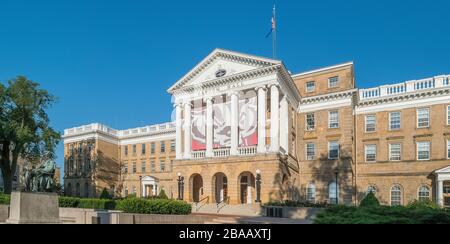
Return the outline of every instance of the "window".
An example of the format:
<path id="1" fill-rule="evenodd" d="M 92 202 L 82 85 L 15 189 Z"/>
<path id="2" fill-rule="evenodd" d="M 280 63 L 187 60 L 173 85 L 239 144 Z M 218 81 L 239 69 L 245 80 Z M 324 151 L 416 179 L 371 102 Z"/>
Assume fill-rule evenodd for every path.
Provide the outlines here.
<path id="1" fill-rule="evenodd" d="M 175 140 L 172 140 L 171 143 L 171 152 L 174 152 L 176 149 L 176 144 Z"/>
<path id="2" fill-rule="evenodd" d="M 400 161 L 402 160 L 401 151 L 401 145 L 400 143 L 396 143 L 394 144 L 389 144 L 389 160 L 392 161 Z"/>
<path id="3" fill-rule="evenodd" d="M 306 146 L 307 155 L 306 156 L 307 160 L 315 160 L 316 155 L 315 144 L 313 143 L 308 143 Z"/>
<path id="4" fill-rule="evenodd" d="M 401 129 L 401 113 L 399 112 L 393 112 L 389 114 L 390 120 L 390 130 L 397 130 Z"/>
<path id="5" fill-rule="evenodd" d="M 447 106 L 447 125 L 450 125 L 450 106 Z"/>
<path id="6" fill-rule="evenodd" d="M 366 120 L 365 124 L 366 132 L 375 132 L 376 130 L 376 116 L 374 115 L 367 115 L 365 119 Z"/>
<path id="7" fill-rule="evenodd" d="M 124 146 L 124 153 L 126 157 L 128 154 L 128 146 Z"/>
<path id="8" fill-rule="evenodd" d="M 126 186 L 125 185 L 124 192 L 125 197 L 128 197 L 129 193 L 128 191 L 128 187 Z"/>
<path id="9" fill-rule="evenodd" d="M 336 182 L 331 182 L 329 186 L 329 203 L 332 204 L 338 204 L 338 199 L 339 191 L 338 186 Z"/>
<path id="10" fill-rule="evenodd" d="M 448 140 L 447 143 L 447 158 L 450 159 L 450 140 Z"/>
<path id="11" fill-rule="evenodd" d="M 428 108 L 417 109 L 417 127 L 420 128 L 428 128 L 430 125 L 430 109 Z"/>
<path id="12" fill-rule="evenodd" d="M 329 127 L 330 129 L 334 129 L 339 128 L 339 111 L 330 111 L 329 114 Z"/>
<path id="13" fill-rule="evenodd" d="M 155 173 L 155 162 L 153 161 L 151 161 L 150 167 L 151 173 Z"/>
<path id="14" fill-rule="evenodd" d="M 307 82 L 306 85 L 306 92 L 314 92 L 315 90 L 315 81 L 309 81 L 311 82 Z"/>
<path id="15" fill-rule="evenodd" d="M 123 171 L 126 175 L 128 172 L 128 164 L 126 161 L 123 165 Z"/>
<path id="16" fill-rule="evenodd" d="M 160 163 L 160 170 L 161 172 L 165 172 L 166 168 L 165 167 L 165 163 L 166 162 L 162 161 Z"/>
<path id="17" fill-rule="evenodd" d="M 376 161 L 377 147 L 376 145 L 366 145 L 365 148 L 365 156 L 366 162 L 374 162 Z"/>
<path id="18" fill-rule="evenodd" d="M 429 142 L 417 142 L 417 156 L 418 160 L 430 160 L 430 149 L 431 143 Z"/>
<path id="19" fill-rule="evenodd" d="M 339 78 L 340 77 L 337 76 L 329 78 L 328 82 L 329 84 L 329 88 L 334 88 L 338 87 L 339 82 Z"/>
<path id="20" fill-rule="evenodd" d="M 160 145 L 160 149 L 161 153 L 164 153 L 165 151 L 165 147 L 166 149 L 165 144 L 165 142 L 161 142 Z"/>
<path id="21" fill-rule="evenodd" d="M 151 154 L 154 154 L 155 152 L 155 144 L 153 141 L 151 144 Z"/>
<path id="22" fill-rule="evenodd" d="M 132 186 L 132 195 L 136 195 L 137 191 L 136 190 L 136 186 Z"/>
<path id="23" fill-rule="evenodd" d="M 72 144 L 71 143 L 69 147 L 70 153 L 70 155 L 73 156 L 74 154 L 74 145 Z"/>
<path id="24" fill-rule="evenodd" d="M 391 188 L 391 206 L 398 206 L 402 205 L 402 190 L 400 186 L 396 185 Z"/>
<path id="25" fill-rule="evenodd" d="M 315 114 L 313 113 L 309 114 L 307 114 L 306 117 L 306 129 L 307 131 L 311 131 L 315 130 Z"/>
<path id="26" fill-rule="evenodd" d="M 146 173 L 146 162 L 142 162 L 141 165 L 141 171 L 142 173 Z"/>
<path id="27" fill-rule="evenodd" d="M 137 173 L 137 167 L 136 162 L 133 162 L 132 165 L 132 173 Z"/>
<path id="28" fill-rule="evenodd" d="M 146 145 L 145 144 L 141 144 L 141 154 L 144 155 L 146 154 Z"/>
<path id="29" fill-rule="evenodd" d="M 331 142 L 329 142 L 329 151 L 328 156 L 329 154 L 329 159 L 334 160 L 339 158 L 340 151 L 340 147 L 339 142 L 335 141 Z"/>
<path id="30" fill-rule="evenodd" d="M 419 189 L 418 194 L 418 200 L 421 201 L 426 201 L 430 200 L 431 192 L 429 187 L 425 186 L 421 186 Z"/>
<path id="31" fill-rule="evenodd" d="M 313 183 L 309 183 L 311 184 L 308 184 L 307 191 L 307 202 L 311 203 L 315 203 L 316 201 L 316 189 L 314 184 Z"/>
<path id="32" fill-rule="evenodd" d="M 137 146 L 135 145 L 132 146 L 133 154 L 134 155 L 136 155 L 137 151 Z"/>

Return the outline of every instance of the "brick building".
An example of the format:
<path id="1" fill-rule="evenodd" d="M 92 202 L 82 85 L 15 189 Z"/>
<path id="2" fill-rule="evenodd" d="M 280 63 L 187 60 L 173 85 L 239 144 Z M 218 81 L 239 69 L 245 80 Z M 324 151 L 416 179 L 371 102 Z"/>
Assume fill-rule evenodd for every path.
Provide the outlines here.
<path id="1" fill-rule="evenodd" d="M 180 194 L 186 201 L 195 202 L 223 203 L 233 205 L 284 200 L 294 200 L 348 204 L 358 203 L 369 191 L 375 192 L 382 202 L 389 205 L 406 204 L 415 199 L 432 199 L 441 205 L 450 204 L 450 76 L 442 76 L 367 89 L 357 89 L 352 62 L 292 75 L 281 61 L 217 49 L 167 90 L 173 97 L 176 119 L 171 123 L 121 131 L 97 124 L 68 129 L 64 132 L 65 154 L 65 188 L 68 195 L 96 197 L 105 187 L 118 196 L 133 194 L 140 196 L 157 195 L 163 188 L 170 197 L 177 198 Z"/>

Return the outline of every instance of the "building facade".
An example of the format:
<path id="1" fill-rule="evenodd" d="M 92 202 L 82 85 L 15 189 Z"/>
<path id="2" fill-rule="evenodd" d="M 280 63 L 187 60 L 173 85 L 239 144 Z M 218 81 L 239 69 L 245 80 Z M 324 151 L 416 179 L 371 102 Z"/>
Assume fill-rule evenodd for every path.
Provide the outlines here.
<path id="1" fill-rule="evenodd" d="M 353 63 L 347 63 L 292 75 L 281 61 L 217 49 L 167 90 L 173 96 L 175 120 L 171 123 L 121 131 L 97 124 L 68 129 L 64 132 L 65 154 L 65 188 L 68 195 L 95 197 L 105 188 L 118 196 L 133 194 L 144 197 L 158 195 L 162 188 L 169 197 L 200 203 L 247 204 L 285 200 L 304 201 L 319 203 L 357 204 L 369 192 L 374 192 L 385 205 L 402 205 L 414 200 L 432 199 L 441 205 L 449 205 L 450 189 L 450 81 L 448 75 L 367 89 L 356 89 Z"/>

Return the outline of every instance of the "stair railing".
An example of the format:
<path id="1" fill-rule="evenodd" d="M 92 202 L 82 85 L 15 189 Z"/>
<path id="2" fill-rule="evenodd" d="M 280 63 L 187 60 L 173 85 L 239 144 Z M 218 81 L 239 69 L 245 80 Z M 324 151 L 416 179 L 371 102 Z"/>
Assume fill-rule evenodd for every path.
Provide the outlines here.
<path id="1" fill-rule="evenodd" d="M 209 204 L 209 196 L 207 196 L 205 197 L 198 202 L 196 202 L 196 211 L 197 211 L 201 208 L 207 204 Z M 206 202 L 204 204 L 200 205 L 202 202 Z"/>
<path id="2" fill-rule="evenodd" d="M 225 206 L 229 205 L 230 199 L 230 198 L 228 195 L 226 198 L 221 201 L 222 202 L 217 203 L 217 213 L 219 213 Z"/>

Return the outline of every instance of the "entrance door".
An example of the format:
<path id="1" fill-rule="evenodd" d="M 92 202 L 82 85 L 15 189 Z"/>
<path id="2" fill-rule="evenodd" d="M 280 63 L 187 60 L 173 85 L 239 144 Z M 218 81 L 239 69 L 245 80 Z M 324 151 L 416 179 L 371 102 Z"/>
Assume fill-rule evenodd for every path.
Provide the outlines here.
<path id="1" fill-rule="evenodd" d="M 241 192 L 240 191 L 241 198 L 241 204 L 247 204 L 248 202 L 248 176 L 242 176 L 241 179 L 241 188 L 240 186 Z"/>
<path id="2" fill-rule="evenodd" d="M 193 197 L 192 201 L 196 203 L 200 202 L 202 194 L 203 185 L 203 181 L 201 176 L 200 175 L 196 175 L 193 180 L 193 188 L 192 197 Z"/>
<path id="3" fill-rule="evenodd" d="M 145 196 L 152 197 L 153 197 L 153 187 L 155 186 L 151 185 L 147 185 L 146 188 L 147 186 L 146 192 L 147 190 L 147 195 Z"/>

